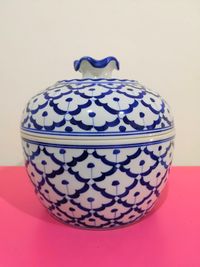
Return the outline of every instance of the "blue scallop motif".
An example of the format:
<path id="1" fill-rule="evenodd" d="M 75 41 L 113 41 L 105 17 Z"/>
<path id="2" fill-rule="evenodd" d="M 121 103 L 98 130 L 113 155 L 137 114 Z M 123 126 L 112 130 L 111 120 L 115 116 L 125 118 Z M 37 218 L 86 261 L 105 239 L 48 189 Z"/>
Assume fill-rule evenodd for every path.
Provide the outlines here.
<path id="1" fill-rule="evenodd" d="M 136 144 L 137 149 L 133 149 L 128 144 L 124 147 L 110 146 L 104 149 L 96 147 L 94 151 L 90 151 L 88 147 L 82 150 L 81 146 L 76 146 L 77 152 L 73 155 L 74 148 L 61 145 L 54 146 L 51 144 L 42 144 L 24 140 L 23 145 L 26 162 L 26 167 L 30 178 L 35 188 L 35 192 L 54 217 L 65 223 L 77 226 L 91 228 L 110 228 L 127 224 L 138 220 L 150 210 L 159 195 L 166 180 L 171 161 L 171 156 L 173 148 L 173 140 L 162 141 L 148 144 Z M 101 172 L 93 172 L 94 175 L 86 177 L 82 169 L 84 165 L 91 170 L 98 165 L 98 161 L 103 166 Z M 71 178 L 75 183 L 70 186 L 79 185 L 72 192 L 66 187 L 71 185 L 67 182 Z M 132 168 L 134 162 L 138 162 L 138 167 Z M 125 183 L 130 181 L 125 185 L 120 189 L 121 184 Z M 116 161 L 120 167 L 116 169 Z M 81 200 L 86 199 L 87 205 Z M 109 183 L 114 190 L 110 190 Z M 64 187 L 60 187 L 61 183 Z M 120 158 L 121 154 L 124 157 Z"/>
<path id="2" fill-rule="evenodd" d="M 57 134 L 68 135 L 117 135 L 127 135 L 141 134 L 165 131 L 173 128 L 173 120 L 166 102 L 158 95 L 146 89 L 135 81 L 130 80 L 108 79 L 85 79 L 81 80 L 73 80 L 59 82 L 33 97 L 24 111 L 21 126 L 24 131 L 53 135 Z M 85 119 L 83 115 L 89 111 L 92 107 L 93 112 L 99 115 L 93 121 Z M 145 119 L 147 114 L 154 119 L 147 124 Z M 67 114 L 70 119 L 65 119 Z M 143 121 L 139 118 L 144 117 Z M 52 119 L 56 116 L 56 120 Z M 102 114 L 101 119 L 99 114 Z M 101 123 L 98 122 L 100 118 Z M 107 119 L 109 116 L 109 122 Z"/>

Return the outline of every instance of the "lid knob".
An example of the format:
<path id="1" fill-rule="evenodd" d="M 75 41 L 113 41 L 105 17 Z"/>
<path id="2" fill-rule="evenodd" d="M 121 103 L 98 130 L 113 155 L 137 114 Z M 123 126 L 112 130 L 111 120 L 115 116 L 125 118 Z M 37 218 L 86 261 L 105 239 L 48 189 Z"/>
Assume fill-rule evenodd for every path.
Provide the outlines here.
<path id="1" fill-rule="evenodd" d="M 97 60 L 91 57 L 87 57 L 87 56 L 74 61 L 74 67 L 75 71 L 78 71 L 82 73 L 82 77 L 85 78 L 111 78 L 112 76 L 112 71 L 116 69 L 117 70 L 119 70 L 119 61 L 114 57 L 110 56 L 105 58 L 101 60 Z"/>

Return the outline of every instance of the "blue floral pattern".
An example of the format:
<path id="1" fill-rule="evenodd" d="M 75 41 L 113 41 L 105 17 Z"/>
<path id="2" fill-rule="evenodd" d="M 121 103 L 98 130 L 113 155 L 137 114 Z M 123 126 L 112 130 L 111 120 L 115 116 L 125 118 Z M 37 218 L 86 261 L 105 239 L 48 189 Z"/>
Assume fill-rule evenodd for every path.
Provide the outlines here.
<path id="1" fill-rule="evenodd" d="M 56 133 L 66 135 L 104 135 L 129 134 L 167 130 L 173 127 L 173 120 L 166 102 L 156 93 L 144 87 L 136 81 L 129 80 L 107 79 L 86 79 L 82 80 L 69 80 L 59 82 L 33 97 L 28 103 L 24 111 L 21 126 L 25 131 L 49 134 Z"/>
<path id="2" fill-rule="evenodd" d="M 173 138 L 168 139 L 155 142 L 148 142 L 145 144 L 135 144 L 102 146 L 78 146 L 72 147 L 69 145 L 47 144 L 23 139 L 23 147 L 26 163 L 27 172 L 35 188 L 35 191 L 43 205 L 47 208 L 52 215 L 61 221 L 74 226 L 90 228 L 109 228 L 121 226 L 125 224 L 137 221 L 147 213 L 153 206 L 164 186 L 166 182 L 172 159 L 173 143 Z M 31 116 L 35 115 L 33 111 L 39 112 L 45 108 L 46 103 L 44 98 L 55 89 L 48 90 L 46 96 L 41 96 L 41 100 L 37 105 L 33 98 L 31 106 L 32 110 Z M 76 113 L 78 108 L 75 103 L 69 111 Z M 150 104 L 150 109 L 160 110 L 159 105 L 154 106 Z M 145 99 L 144 104 L 149 105 L 148 101 Z M 64 89 L 64 96 L 69 98 Z M 111 108 L 115 110 L 113 102 Z M 41 125 L 35 118 L 37 125 Z M 47 125 L 53 126 L 51 121 Z M 59 105 L 58 109 L 63 110 Z M 85 105 L 85 100 L 81 103 Z M 128 106 L 122 106 L 126 109 Z M 161 102 L 160 107 L 163 107 Z M 84 94 L 88 96 L 85 91 Z"/>

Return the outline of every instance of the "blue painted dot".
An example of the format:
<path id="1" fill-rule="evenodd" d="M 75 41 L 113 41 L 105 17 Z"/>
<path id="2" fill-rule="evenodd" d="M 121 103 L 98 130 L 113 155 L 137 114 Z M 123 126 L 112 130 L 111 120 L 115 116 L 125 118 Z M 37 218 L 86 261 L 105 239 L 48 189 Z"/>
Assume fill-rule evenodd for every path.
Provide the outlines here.
<path id="1" fill-rule="evenodd" d="M 135 217 L 135 215 L 131 215 L 130 217 L 129 215 L 129 219 L 131 219 Z"/>
<path id="2" fill-rule="evenodd" d="M 94 218 L 90 218 L 89 220 L 90 222 L 94 222 L 96 220 Z"/>
<path id="3" fill-rule="evenodd" d="M 46 165 L 48 163 L 44 160 L 42 160 L 41 163 L 42 165 Z"/>
<path id="4" fill-rule="evenodd" d="M 112 186 L 117 186 L 121 183 L 119 181 L 115 180 L 112 182 Z"/>
<path id="5" fill-rule="evenodd" d="M 113 213 L 114 213 L 118 211 L 119 210 L 115 208 L 110 211 Z"/>
<path id="6" fill-rule="evenodd" d="M 161 123 L 161 127 L 165 127 L 165 124 L 163 123 Z"/>
<path id="7" fill-rule="evenodd" d="M 60 92 L 60 89 L 56 89 L 55 92 Z"/>
<path id="8" fill-rule="evenodd" d="M 72 207 L 70 207 L 69 210 L 73 212 L 76 210 Z"/>
<path id="9" fill-rule="evenodd" d="M 59 153 L 60 151 L 60 154 L 65 154 L 66 153 L 65 149 L 60 149 Z"/>
<path id="10" fill-rule="evenodd" d="M 31 171 L 31 176 L 34 177 L 35 177 L 34 173 L 32 172 Z"/>
<path id="11" fill-rule="evenodd" d="M 90 88 L 89 91 L 95 91 L 95 88 Z"/>
<path id="12" fill-rule="evenodd" d="M 31 146 L 27 143 L 26 142 L 26 147 L 29 148 Z"/>
<path id="13" fill-rule="evenodd" d="M 62 183 L 64 185 L 68 185 L 70 183 L 66 180 L 62 180 L 61 184 Z"/>
<path id="14" fill-rule="evenodd" d="M 96 113 L 94 112 L 89 112 L 89 117 L 93 117 L 92 118 L 96 116 Z"/>
<path id="15" fill-rule="evenodd" d="M 28 122 L 28 128 L 32 127 L 31 126 L 30 122 L 29 124 Z"/>
<path id="16" fill-rule="evenodd" d="M 94 168 L 95 166 L 95 164 L 93 163 L 88 163 L 87 167 L 90 168 Z"/>
<path id="17" fill-rule="evenodd" d="M 47 110 L 46 112 L 45 110 L 42 114 L 43 117 L 46 117 L 48 114 Z"/>
<path id="18" fill-rule="evenodd" d="M 39 98 L 36 98 L 32 101 L 35 103 L 38 99 Z"/>
<path id="19" fill-rule="evenodd" d="M 126 131 L 126 127 L 124 126 L 119 126 L 120 133 L 121 132 L 125 132 Z"/>
<path id="20" fill-rule="evenodd" d="M 87 198 L 88 202 L 92 202 L 90 203 L 94 202 L 95 199 L 91 197 L 89 197 Z"/>
<path id="21" fill-rule="evenodd" d="M 162 148 L 162 146 L 159 146 L 158 148 L 159 152 Z"/>
<path id="22" fill-rule="evenodd" d="M 147 203 L 148 204 L 152 202 L 152 200 L 148 200 Z"/>
<path id="23" fill-rule="evenodd" d="M 117 102 L 120 100 L 119 98 L 115 97 L 112 99 Z"/>
<path id="24" fill-rule="evenodd" d="M 68 98 L 64 101 L 69 102 L 70 102 L 74 99 L 71 98 Z"/>
<path id="25" fill-rule="evenodd" d="M 49 192 L 47 189 L 43 190 L 46 191 L 44 192 L 48 194 Z"/>
<path id="26" fill-rule="evenodd" d="M 155 102 L 155 99 L 151 98 L 149 99 L 153 102 Z"/>
<path id="27" fill-rule="evenodd" d="M 120 150 L 118 149 L 114 149 L 113 151 L 113 155 L 114 154 L 116 155 L 120 153 Z"/>
<path id="28" fill-rule="evenodd" d="M 55 213 L 58 214 L 56 215 L 60 217 L 61 215 L 59 212 Z"/>
<path id="29" fill-rule="evenodd" d="M 159 171 L 156 175 L 156 177 L 159 177 L 161 174 Z"/>
<path id="30" fill-rule="evenodd" d="M 130 88 L 126 89 L 129 91 L 133 91 L 134 90 Z"/>
<path id="31" fill-rule="evenodd" d="M 139 114 L 142 119 L 145 115 L 143 112 L 140 112 Z"/>
<path id="32" fill-rule="evenodd" d="M 66 133 L 67 132 L 72 132 L 73 131 L 72 127 L 68 126 L 65 128 Z"/>
<path id="33" fill-rule="evenodd" d="M 137 192 L 134 193 L 134 197 L 136 197 L 141 193 L 137 191 Z"/>
<path id="34" fill-rule="evenodd" d="M 140 161 L 140 166 L 143 166 L 145 163 L 145 161 L 143 160 Z"/>

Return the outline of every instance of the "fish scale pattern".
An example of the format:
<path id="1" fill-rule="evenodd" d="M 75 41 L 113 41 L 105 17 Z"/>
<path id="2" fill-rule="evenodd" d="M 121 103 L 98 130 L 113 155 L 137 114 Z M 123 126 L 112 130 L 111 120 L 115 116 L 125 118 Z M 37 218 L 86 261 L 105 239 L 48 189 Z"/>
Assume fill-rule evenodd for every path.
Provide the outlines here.
<path id="1" fill-rule="evenodd" d="M 23 130 L 49 134 L 56 133 L 66 135 L 72 134 L 89 135 L 96 134 L 100 135 L 113 134 L 131 134 L 149 131 L 168 129 L 173 127 L 173 119 L 170 113 L 168 104 L 156 93 L 144 87 L 136 81 L 112 79 L 108 80 L 100 79 L 86 79 L 84 80 L 77 80 L 61 81 L 34 96 L 28 103 L 23 113 L 21 125 Z"/>
<path id="2" fill-rule="evenodd" d="M 35 188 L 35 191 L 43 205 L 47 208 L 52 215 L 61 221 L 76 226 L 90 228 L 109 228 L 121 226 L 125 224 L 137 221 L 151 209 L 163 188 L 166 182 L 172 159 L 173 145 L 173 139 L 154 143 L 138 144 L 129 144 L 121 146 L 85 147 L 85 148 L 77 146 L 72 148 L 68 145 L 46 144 L 31 141 L 24 139 L 22 144 L 26 162 L 26 166 L 28 174 Z"/>

